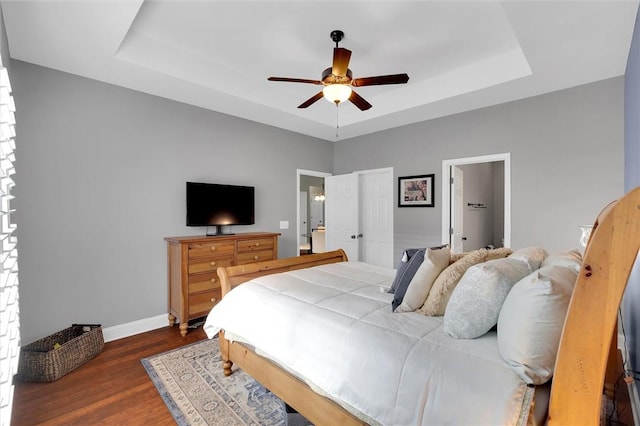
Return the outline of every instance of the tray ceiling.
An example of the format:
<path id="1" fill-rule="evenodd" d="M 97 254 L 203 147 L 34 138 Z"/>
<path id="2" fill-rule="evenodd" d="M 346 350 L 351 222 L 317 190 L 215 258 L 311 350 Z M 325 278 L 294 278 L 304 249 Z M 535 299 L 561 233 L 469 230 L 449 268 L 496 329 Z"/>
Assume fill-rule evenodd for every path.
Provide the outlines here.
<path id="1" fill-rule="evenodd" d="M 563 89 L 624 74 L 639 1 L 604 0 L 600 1 L 275 1 L 26 1 L 1 1 L 11 58 L 20 60 L 327 140 L 336 141 L 438 117 Z M 340 45 L 352 51 L 350 66 L 354 78 L 407 72 L 411 80 L 405 85 L 358 87 L 357 92 L 374 106 L 364 113 L 348 102 L 338 106 L 322 100 L 304 110 L 295 107 L 320 90 L 314 85 L 266 81 L 269 76 L 320 79 L 322 70 L 330 66 L 334 44 L 328 34 L 338 28 L 346 34 Z"/>

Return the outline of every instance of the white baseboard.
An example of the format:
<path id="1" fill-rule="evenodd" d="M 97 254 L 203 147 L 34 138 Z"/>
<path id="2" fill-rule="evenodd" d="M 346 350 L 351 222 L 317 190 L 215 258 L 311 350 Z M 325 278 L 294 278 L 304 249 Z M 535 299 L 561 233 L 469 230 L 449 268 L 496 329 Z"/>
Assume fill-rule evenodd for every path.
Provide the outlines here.
<path id="1" fill-rule="evenodd" d="M 108 342 L 112 341 L 149 331 L 164 327 L 169 326 L 168 317 L 167 313 L 156 316 L 114 326 L 103 328 L 103 333 L 104 341 Z"/>

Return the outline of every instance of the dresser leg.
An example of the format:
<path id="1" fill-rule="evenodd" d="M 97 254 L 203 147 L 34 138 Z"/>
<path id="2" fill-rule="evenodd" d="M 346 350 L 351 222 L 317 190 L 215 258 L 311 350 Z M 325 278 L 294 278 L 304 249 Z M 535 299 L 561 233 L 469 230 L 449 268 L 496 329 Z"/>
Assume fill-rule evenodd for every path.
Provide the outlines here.
<path id="1" fill-rule="evenodd" d="M 168 316 L 169 326 L 172 327 L 175 325 L 176 321 L 176 317 L 171 313 L 169 313 Z"/>
<path id="2" fill-rule="evenodd" d="M 185 337 L 188 331 L 188 322 L 181 322 L 179 326 L 181 336 Z"/>

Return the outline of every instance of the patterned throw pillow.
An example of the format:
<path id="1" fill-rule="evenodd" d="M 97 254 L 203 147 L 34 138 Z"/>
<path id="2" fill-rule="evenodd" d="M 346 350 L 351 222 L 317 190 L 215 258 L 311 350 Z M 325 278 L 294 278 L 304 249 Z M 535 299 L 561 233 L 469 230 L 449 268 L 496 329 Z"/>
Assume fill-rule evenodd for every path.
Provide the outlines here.
<path id="1" fill-rule="evenodd" d="M 448 336 L 459 339 L 471 339 L 479 337 L 485 334 L 497 324 L 500 311 L 507 295 L 514 285 L 533 271 L 526 261 L 509 258 L 502 258 L 475 265 L 468 269 L 452 293 L 444 315 L 443 324 L 443 330 Z"/>
<path id="2" fill-rule="evenodd" d="M 481 249 L 470 252 L 459 260 L 445 268 L 439 275 L 434 282 L 422 307 L 417 310 L 419 313 L 430 316 L 440 316 L 444 315 L 446 306 L 451 295 L 454 289 L 467 269 L 474 265 L 485 261 L 487 254 L 487 249 Z"/>
<path id="3" fill-rule="evenodd" d="M 487 256 L 485 260 L 491 260 L 506 257 L 513 253 L 512 249 L 504 247 L 501 247 L 493 249 L 486 249 L 487 253 Z M 473 251 L 469 252 L 457 253 L 452 253 L 450 259 L 450 264 L 452 264 L 459 260 Z"/>
<path id="4" fill-rule="evenodd" d="M 512 254 L 513 252 L 511 248 L 501 247 L 500 248 L 490 249 L 487 250 L 487 254 L 486 261 L 490 260 L 508 257 L 508 256 Z"/>

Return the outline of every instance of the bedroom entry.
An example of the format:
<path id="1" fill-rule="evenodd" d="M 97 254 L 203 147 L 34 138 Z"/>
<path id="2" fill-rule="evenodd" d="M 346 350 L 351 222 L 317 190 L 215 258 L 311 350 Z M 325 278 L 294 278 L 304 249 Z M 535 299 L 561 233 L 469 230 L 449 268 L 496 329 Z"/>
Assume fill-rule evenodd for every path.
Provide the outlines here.
<path id="1" fill-rule="evenodd" d="M 501 247 L 511 247 L 510 184 L 510 153 L 445 160 L 443 161 L 442 198 L 442 243 L 451 245 L 452 252 L 458 253 L 488 246 Z"/>
<path id="2" fill-rule="evenodd" d="M 329 173 L 297 169 L 297 230 L 297 248 L 296 252 L 300 255 L 309 254 L 321 248 L 317 236 L 315 247 L 313 243 L 312 235 L 319 229 L 324 228 L 325 217 L 324 186 L 324 179 L 332 174 Z"/>
<path id="3" fill-rule="evenodd" d="M 344 249 L 350 260 L 358 260 L 379 266 L 393 268 L 393 168 L 378 169 L 354 172 L 349 174 L 332 176 L 325 178 L 326 250 Z"/>

